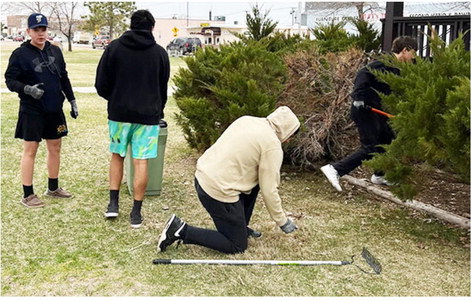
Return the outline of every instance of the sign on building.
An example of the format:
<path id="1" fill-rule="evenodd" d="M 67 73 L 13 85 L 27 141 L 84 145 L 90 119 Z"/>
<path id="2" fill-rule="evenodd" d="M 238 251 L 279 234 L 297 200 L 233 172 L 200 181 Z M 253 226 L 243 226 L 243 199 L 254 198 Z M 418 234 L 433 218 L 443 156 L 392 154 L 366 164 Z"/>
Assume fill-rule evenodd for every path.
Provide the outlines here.
<path id="1" fill-rule="evenodd" d="M 175 26 L 172 30 L 174 38 L 175 37 L 179 34 L 178 33 L 179 29 L 176 27 Z"/>

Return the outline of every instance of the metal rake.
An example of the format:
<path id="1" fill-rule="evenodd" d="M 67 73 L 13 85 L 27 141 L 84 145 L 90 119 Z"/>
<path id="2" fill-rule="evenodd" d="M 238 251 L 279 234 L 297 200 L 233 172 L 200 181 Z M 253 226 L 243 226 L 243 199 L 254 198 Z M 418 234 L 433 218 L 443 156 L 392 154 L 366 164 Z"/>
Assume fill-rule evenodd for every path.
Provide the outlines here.
<path id="1" fill-rule="evenodd" d="M 196 260 L 174 259 L 154 259 L 152 264 L 170 264 L 189 265 L 194 264 L 217 265 L 265 265 L 288 266 L 306 266 L 329 265 L 336 265 L 340 266 L 345 265 L 353 265 L 360 269 L 363 272 L 367 274 L 380 274 L 382 270 L 382 267 L 379 261 L 364 247 L 361 253 L 362 257 L 372 269 L 373 272 L 366 271 L 355 263 L 354 260 L 355 255 L 351 256 L 351 261 L 293 261 L 283 260 L 279 261 L 275 260 Z"/>

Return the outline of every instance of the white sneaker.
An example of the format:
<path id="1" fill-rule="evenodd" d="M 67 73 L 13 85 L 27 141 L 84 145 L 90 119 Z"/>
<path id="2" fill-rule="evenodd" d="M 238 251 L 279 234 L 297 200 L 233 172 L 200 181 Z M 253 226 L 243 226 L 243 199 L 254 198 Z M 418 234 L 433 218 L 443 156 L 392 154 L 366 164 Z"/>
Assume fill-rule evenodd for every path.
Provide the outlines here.
<path id="1" fill-rule="evenodd" d="M 374 184 L 390 186 L 394 185 L 393 184 L 385 179 L 384 176 L 378 176 L 373 174 L 371 177 L 371 182 Z"/>
<path id="2" fill-rule="evenodd" d="M 339 176 L 337 171 L 332 165 L 328 164 L 324 166 L 319 169 L 324 173 L 328 180 L 331 184 L 337 191 L 342 192 L 342 189 L 339 182 Z"/>

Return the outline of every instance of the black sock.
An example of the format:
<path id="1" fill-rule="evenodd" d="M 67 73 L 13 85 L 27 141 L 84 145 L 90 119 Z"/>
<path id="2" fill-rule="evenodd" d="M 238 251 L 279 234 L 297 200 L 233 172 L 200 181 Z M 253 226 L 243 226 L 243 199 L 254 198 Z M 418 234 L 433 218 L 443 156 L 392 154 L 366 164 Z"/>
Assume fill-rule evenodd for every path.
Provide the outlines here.
<path id="1" fill-rule="evenodd" d="M 54 191 L 58 189 L 58 178 L 48 178 L 48 188 L 50 191 Z"/>
<path id="2" fill-rule="evenodd" d="M 109 191 L 110 193 L 110 203 L 112 202 L 116 204 L 117 206 L 119 202 L 119 190 L 111 190 Z"/>
<path id="3" fill-rule="evenodd" d="M 28 186 L 23 185 L 24 197 L 25 198 L 29 196 L 30 195 L 34 194 L 33 185 L 29 186 Z"/>
<path id="4" fill-rule="evenodd" d="M 143 200 L 142 202 L 142 200 L 140 201 L 134 200 L 133 208 L 132 209 L 131 214 L 140 214 L 141 210 Z"/>

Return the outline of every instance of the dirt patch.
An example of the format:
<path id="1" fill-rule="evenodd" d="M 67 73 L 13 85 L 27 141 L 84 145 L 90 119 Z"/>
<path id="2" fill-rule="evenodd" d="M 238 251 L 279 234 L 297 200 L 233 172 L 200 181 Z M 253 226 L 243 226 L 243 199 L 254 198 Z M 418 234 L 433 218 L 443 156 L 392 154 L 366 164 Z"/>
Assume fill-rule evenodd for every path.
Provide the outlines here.
<path id="1" fill-rule="evenodd" d="M 455 176 L 441 171 L 436 171 L 429 170 L 425 171 L 421 171 L 420 176 L 421 184 L 419 188 L 419 193 L 414 198 L 414 200 L 422 202 L 466 218 L 470 218 L 470 185 L 459 181 Z M 371 173 L 360 168 L 349 174 L 356 178 L 370 178 Z"/>

